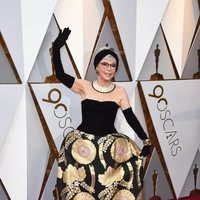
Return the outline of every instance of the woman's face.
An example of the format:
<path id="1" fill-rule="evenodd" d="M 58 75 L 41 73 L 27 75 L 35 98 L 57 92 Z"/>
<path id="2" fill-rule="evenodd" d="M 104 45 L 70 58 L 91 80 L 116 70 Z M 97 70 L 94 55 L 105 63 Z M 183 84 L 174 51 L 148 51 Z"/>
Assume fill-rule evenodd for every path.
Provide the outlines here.
<path id="1" fill-rule="evenodd" d="M 98 76 L 102 79 L 106 81 L 111 81 L 114 76 L 116 72 L 116 60 L 112 57 L 105 57 L 107 58 L 103 58 L 98 65 L 96 69 L 98 73 Z"/>

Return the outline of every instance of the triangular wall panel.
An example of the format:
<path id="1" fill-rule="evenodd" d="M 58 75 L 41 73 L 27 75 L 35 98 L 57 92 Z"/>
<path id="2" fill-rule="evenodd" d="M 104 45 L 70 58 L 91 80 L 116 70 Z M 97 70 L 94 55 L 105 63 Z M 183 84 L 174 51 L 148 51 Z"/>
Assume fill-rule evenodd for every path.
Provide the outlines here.
<path id="1" fill-rule="evenodd" d="M 151 79 L 158 74 L 163 77 L 161 78 L 163 79 L 176 79 L 176 74 L 173 67 L 173 63 L 170 57 L 170 53 L 168 50 L 166 42 L 161 27 L 159 27 L 148 53 L 143 66 L 140 73 L 138 77 L 138 80 L 149 80 Z M 156 51 L 158 50 L 159 52 L 157 53 Z"/>
<path id="2" fill-rule="evenodd" d="M 169 0 L 165 0 L 163 1 L 155 0 L 151 1 L 139 0 L 141 1 L 137 1 L 137 6 L 136 13 L 137 11 L 136 24 L 136 52 L 135 59 L 136 57 L 135 66 L 135 79 L 137 79 L 138 75 L 139 74 L 144 62 L 149 49 L 161 22 L 167 8 Z"/>
<path id="3" fill-rule="evenodd" d="M 4 39 L 9 52 L 12 58 L 14 64 L 19 74 L 21 80 L 23 81 L 24 79 L 24 73 L 23 52 L 22 32 L 21 5 L 21 1 L 19 0 L 15 0 L 13 1 L 1 1 L 0 12 L 0 31 L 3 36 Z"/>
<path id="4" fill-rule="evenodd" d="M 0 77 L 0 82 L 1 84 L 14 83 L 21 83 L 21 81 L 15 66 L 13 62 L 13 60 L 10 54 L 4 39 L 2 33 L 1 35 L 1 31 L 0 34 L 0 66 L 1 70 Z"/>
<path id="5" fill-rule="evenodd" d="M 39 51 L 32 70 L 29 77 L 28 82 L 32 83 L 45 82 L 54 82 L 55 80 L 55 70 L 53 65 L 52 54 L 52 44 L 58 35 L 60 30 L 59 29 L 59 25 L 56 20 L 55 16 L 52 16 L 50 23 Z M 76 66 L 74 66 L 72 62 L 73 62 L 69 56 L 68 52 L 65 46 L 60 50 L 61 54 L 61 57 L 63 65 L 64 70 L 68 73 L 74 76 L 75 77 L 80 75 L 75 72 L 76 68 Z"/>
<path id="6" fill-rule="evenodd" d="M 22 0 L 21 3 L 22 11 L 23 43 L 24 66 L 25 66 L 24 70 L 25 76 L 25 80 L 27 80 L 32 69 L 35 60 L 38 53 L 45 34 L 50 21 L 57 2 L 56 0 L 49 0 L 39 1 L 41 0 L 30 1 Z M 44 12 L 45 10 L 45 14 L 44 16 Z M 35 42 L 30 42 L 33 41 Z"/>
<path id="7" fill-rule="evenodd" d="M 19 103 L 23 93 L 24 86 L 15 84 L 17 85 L 11 84 L 13 85 L 0 85 L 1 100 L 0 109 L 0 113 L 1 113 L 0 117 L 0 121 L 4 123 L 1 123 L 0 132 L 0 150 L 2 145 L 8 131 L 11 125 Z M 12 97 L 12 98 L 9 97 L 13 96 Z M 13 100 L 14 98 L 14 102 Z"/>
<path id="8" fill-rule="evenodd" d="M 162 22 L 162 26 L 172 54 L 174 59 L 175 64 L 179 73 L 179 76 L 181 76 L 183 70 L 183 66 L 184 66 L 194 33 L 196 26 L 196 25 L 198 18 L 198 8 L 197 1 L 189 1 L 185 0 L 181 1 L 175 0 L 174 1 L 170 1 L 168 8 L 163 18 Z M 179 12 L 176 11 L 179 10 Z"/>
<path id="9" fill-rule="evenodd" d="M 179 82 L 175 81 L 143 82 L 142 85 L 143 90 L 155 129 L 168 170 L 175 192 L 177 197 L 179 197 L 184 183 L 198 148 L 200 139 L 199 130 L 200 105 L 198 102 L 200 101 L 200 95 L 194 91 L 195 86 L 197 90 L 200 86 L 200 81 L 190 80 L 192 81 L 185 81 Z M 182 160 L 185 160 L 184 167 L 182 164 Z M 183 169 L 180 171 L 179 169 Z"/>
<path id="10" fill-rule="evenodd" d="M 187 58 L 182 75 L 182 79 L 191 79 L 195 77 L 197 78 L 200 77 L 200 47 L 199 43 L 200 39 L 200 26 L 197 31 L 196 36 L 194 38 L 193 44 L 192 44 L 189 52 Z"/>

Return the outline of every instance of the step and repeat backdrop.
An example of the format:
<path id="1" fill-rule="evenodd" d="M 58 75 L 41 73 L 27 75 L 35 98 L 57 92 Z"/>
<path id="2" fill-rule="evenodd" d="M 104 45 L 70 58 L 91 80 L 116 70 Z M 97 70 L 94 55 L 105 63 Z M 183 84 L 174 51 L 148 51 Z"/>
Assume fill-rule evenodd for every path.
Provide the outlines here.
<path id="1" fill-rule="evenodd" d="M 146 200 L 189 199 L 200 199 L 200 57 L 200 0 L 140 0 L 136 1 L 124 0 L 45 0 L 41 1 L 37 0 L 0 1 L 0 135 L 0 200 L 33 200 L 37 199 L 48 200 L 55 199 L 55 186 L 56 182 L 58 153 L 63 137 L 80 124 L 81 120 L 81 98 L 66 87 L 56 79 L 54 67 L 52 61 L 52 44 L 61 29 L 68 26 L 72 31 L 66 44 L 61 51 L 61 57 L 65 71 L 77 78 L 92 80 L 96 79 L 96 73 L 93 66 L 93 61 L 95 54 L 101 46 L 110 46 L 114 48 L 119 57 L 119 69 L 115 77 L 115 83 L 126 88 L 134 111 L 146 132 L 152 141 L 152 152 L 144 161 L 144 185 L 142 199 Z M 142 142 L 128 125 L 120 109 L 115 124 L 118 131 L 127 133 L 142 149 Z"/>

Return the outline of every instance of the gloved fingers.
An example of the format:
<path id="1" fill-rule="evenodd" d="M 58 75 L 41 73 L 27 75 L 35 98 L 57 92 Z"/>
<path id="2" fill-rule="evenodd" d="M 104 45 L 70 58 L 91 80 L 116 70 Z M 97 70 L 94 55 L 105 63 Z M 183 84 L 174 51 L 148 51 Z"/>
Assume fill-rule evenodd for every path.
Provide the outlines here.
<path id="1" fill-rule="evenodd" d="M 68 38 L 68 37 L 71 32 L 72 31 L 68 28 L 70 27 L 66 28 L 65 27 L 63 31 L 61 30 L 60 30 L 58 35 L 54 42 L 53 41 L 53 46 L 58 49 L 60 49 L 65 43 Z"/>
<path id="2" fill-rule="evenodd" d="M 65 27 L 62 33 L 63 39 L 67 40 L 69 35 L 70 35 L 71 31 L 68 26 L 66 29 Z"/>

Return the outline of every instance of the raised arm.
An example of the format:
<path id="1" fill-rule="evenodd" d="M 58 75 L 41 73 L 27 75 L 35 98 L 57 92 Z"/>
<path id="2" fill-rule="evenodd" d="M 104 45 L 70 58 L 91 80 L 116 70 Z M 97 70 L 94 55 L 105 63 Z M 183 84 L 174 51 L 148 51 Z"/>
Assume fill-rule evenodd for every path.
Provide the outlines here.
<path id="1" fill-rule="evenodd" d="M 76 79 L 72 76 L 68 74 L 64 71 L 60 55 L 60 49 L 63 47 L 71 32 L 72 31 L 68 28 L 64 28 L 64 30 L 59 32 L 58 36 L 57 37 L 53 43 L 53 61 L 55 69 L 56 77 L 66 86 L 76 92 L 81 94 L 82 92 L 83 94 L 83 88 L 81 82 L 81 80 L 77 79 Z"/>
<path id="2" fill-rule="evenodd" d="M 144 146 L 140 155 L 141 156 L 147 156 L 150 152 L 151 148 L 151 144 L 150 140 L 144 130 L 139 121 L 135 115 L 130 104 L 128 96 L 125 90 L 125 89 L 122 88 L 121 95 L 122 93 L 122 98 L 120 104 L 120 108 L 121 106 L 122 111 L 127 122 L 130 126 L 135 132 L 138 136 L 143 142 Z"/>

